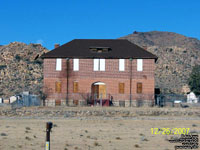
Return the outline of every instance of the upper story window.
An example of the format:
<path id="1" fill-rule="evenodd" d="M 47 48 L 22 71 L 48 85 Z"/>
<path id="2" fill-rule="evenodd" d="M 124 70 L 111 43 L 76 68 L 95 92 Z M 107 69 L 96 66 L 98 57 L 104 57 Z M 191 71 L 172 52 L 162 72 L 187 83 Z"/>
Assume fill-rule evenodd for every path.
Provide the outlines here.
<path id="1" fill-rule="evenodd" d="M 79 71 L 79 59 L 73 59 L 73 70 L 75 71 Z"/>
<path id="2" fill-rule="evenodd" d="M 94 66 L 93 70 L 94 68 L 94 71 L 105 71 L 105 59 L 94 59 L 93 66 Z"/>
<path id="3" fill-rule="evenodd" d="M 119 71 L 125 71 L 125 59 L 119 59 Z"/>
<path id="4" fill-rule="evenodd" d="M 56 71 L 61 71 L 62 69 L 62 59 L 61 58 L 57 58 L 56 61 Z"/>
<path id="5" fill-rule="evenodd" d="M 137 71 L 143 71 L 143 59 L 137 59 Z"/>

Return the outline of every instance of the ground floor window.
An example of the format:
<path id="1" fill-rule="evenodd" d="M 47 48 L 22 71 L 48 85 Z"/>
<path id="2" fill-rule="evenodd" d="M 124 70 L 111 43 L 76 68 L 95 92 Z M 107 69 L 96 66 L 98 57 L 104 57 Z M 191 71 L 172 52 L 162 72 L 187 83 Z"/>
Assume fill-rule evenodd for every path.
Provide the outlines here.
<path id="1" fill-rule="evenodd" d="M 58 80 L 55 84 L 55 92 L 57 93 L 61 93 L 61 82 L 59 81 Z"/>
<path id="2" fill-rule="evenodd" d="M 142 93 L 142 83 L 137 83 L 137 93 Z"/>
<path id="3" fill-rule="evenodd" d="M 78 83 L 79 82 L 75 81 L 73 83 L 73 93 L 78 93 Z"/>
<path id="4" fill-rule="evenodd" d="M 123 83 L 119 83 L 119 92 L 120 94 L 124 94 L 124 92 L 125 84 Z"/>

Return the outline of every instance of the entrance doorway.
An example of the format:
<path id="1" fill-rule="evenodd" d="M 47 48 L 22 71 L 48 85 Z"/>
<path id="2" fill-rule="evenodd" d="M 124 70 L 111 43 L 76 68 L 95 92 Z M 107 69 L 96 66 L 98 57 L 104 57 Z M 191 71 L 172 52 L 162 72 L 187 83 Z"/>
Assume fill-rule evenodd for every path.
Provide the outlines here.
<path id="1" fill-rule="evenodd" d="M 93 94 L 95 98 L 100 99 L 105 99 L 106 97 L 106 84 L 102 82 L 95 82 L 94 84 L 93 82 L 91 89 L 92 87 L 91 92 L 92 90 L 92 96 Z"/>

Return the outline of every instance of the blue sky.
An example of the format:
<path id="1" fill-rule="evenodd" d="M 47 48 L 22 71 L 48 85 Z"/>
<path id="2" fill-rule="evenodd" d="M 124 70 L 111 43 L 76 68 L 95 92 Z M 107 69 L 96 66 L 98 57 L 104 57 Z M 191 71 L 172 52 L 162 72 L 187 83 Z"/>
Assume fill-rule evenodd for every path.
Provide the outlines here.
<path id="1" fill-rule="evenodd" d="M 167 31 L 179 33 L 190 37 L 194 37 L 200 39 L 200 0 L 122 0 L 48 0 L 0 0 L 0 45 L 4 45 L 16 41 L 27 43 L 42 43 L 42 45 L 49 49 L 53 49 L 55 43 L 63 44 L 73 39 L 84 38 L 88 39 L 92 38 L 103 39 L 111 39 L 120 37 L 131 33 L 136 30 L 140 32 L 153 31 Z"/>

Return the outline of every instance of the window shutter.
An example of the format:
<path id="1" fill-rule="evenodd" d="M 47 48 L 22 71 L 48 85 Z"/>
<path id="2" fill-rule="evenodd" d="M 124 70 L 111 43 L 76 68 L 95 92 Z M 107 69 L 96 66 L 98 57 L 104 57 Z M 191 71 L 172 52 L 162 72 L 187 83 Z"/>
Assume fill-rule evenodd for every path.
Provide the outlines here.
<path id="1" fill-rule="evenodd" d="M 61 71 L 62 69 L 62 59 L 61 58 L 57 58 L 56 61 L 56 71 Z"/>
<path id="2" fill-rule="evenodd" d="M 105 59 L 100 59 L 100 71 L 105 71 Z"/>
<path id="3" fill-rule="evenodd" d="M 99 59 L 94 59 L 93 61 L 94 71 L 98 71 L 99 69 Z"/>
<path id="4" fill-rule="evenodd" d="M 57 93 L 61 93 L 61 82 L 56 82 L 55 85 L 55 92 Z"/>
<path id="5" fill-rule="evenodd" d="M 73 59 L 73 70 L 75 71 L 79 71 L 79 59 Z"/>
<path id="6" fill-rule="evenodd" d="M 123 59 L 119 59 L 119 71 L 125 71 L 125 60 Z"/>
<path id="7" fill-rule="evenodd" d="M 78 93 L 78 82 L 74 82 L 73 85 L 73 91 L 74 93 Z"/>
<path id="8" fill-rule="evenodd" d="M 143 59 L 137 59 L 137 71 L 143 71 Z"/>
<path id="9" fill-rule="evenodd" d="M 142 93 L 142 83 L 137 83 L 137 93 Z"/>
<path id="10" fill-rule="evenodd" d="M 124 90 L 125 84 L 123 83 L 119 83 L 119 92 L 120 94 L 124 94 Z"/>

